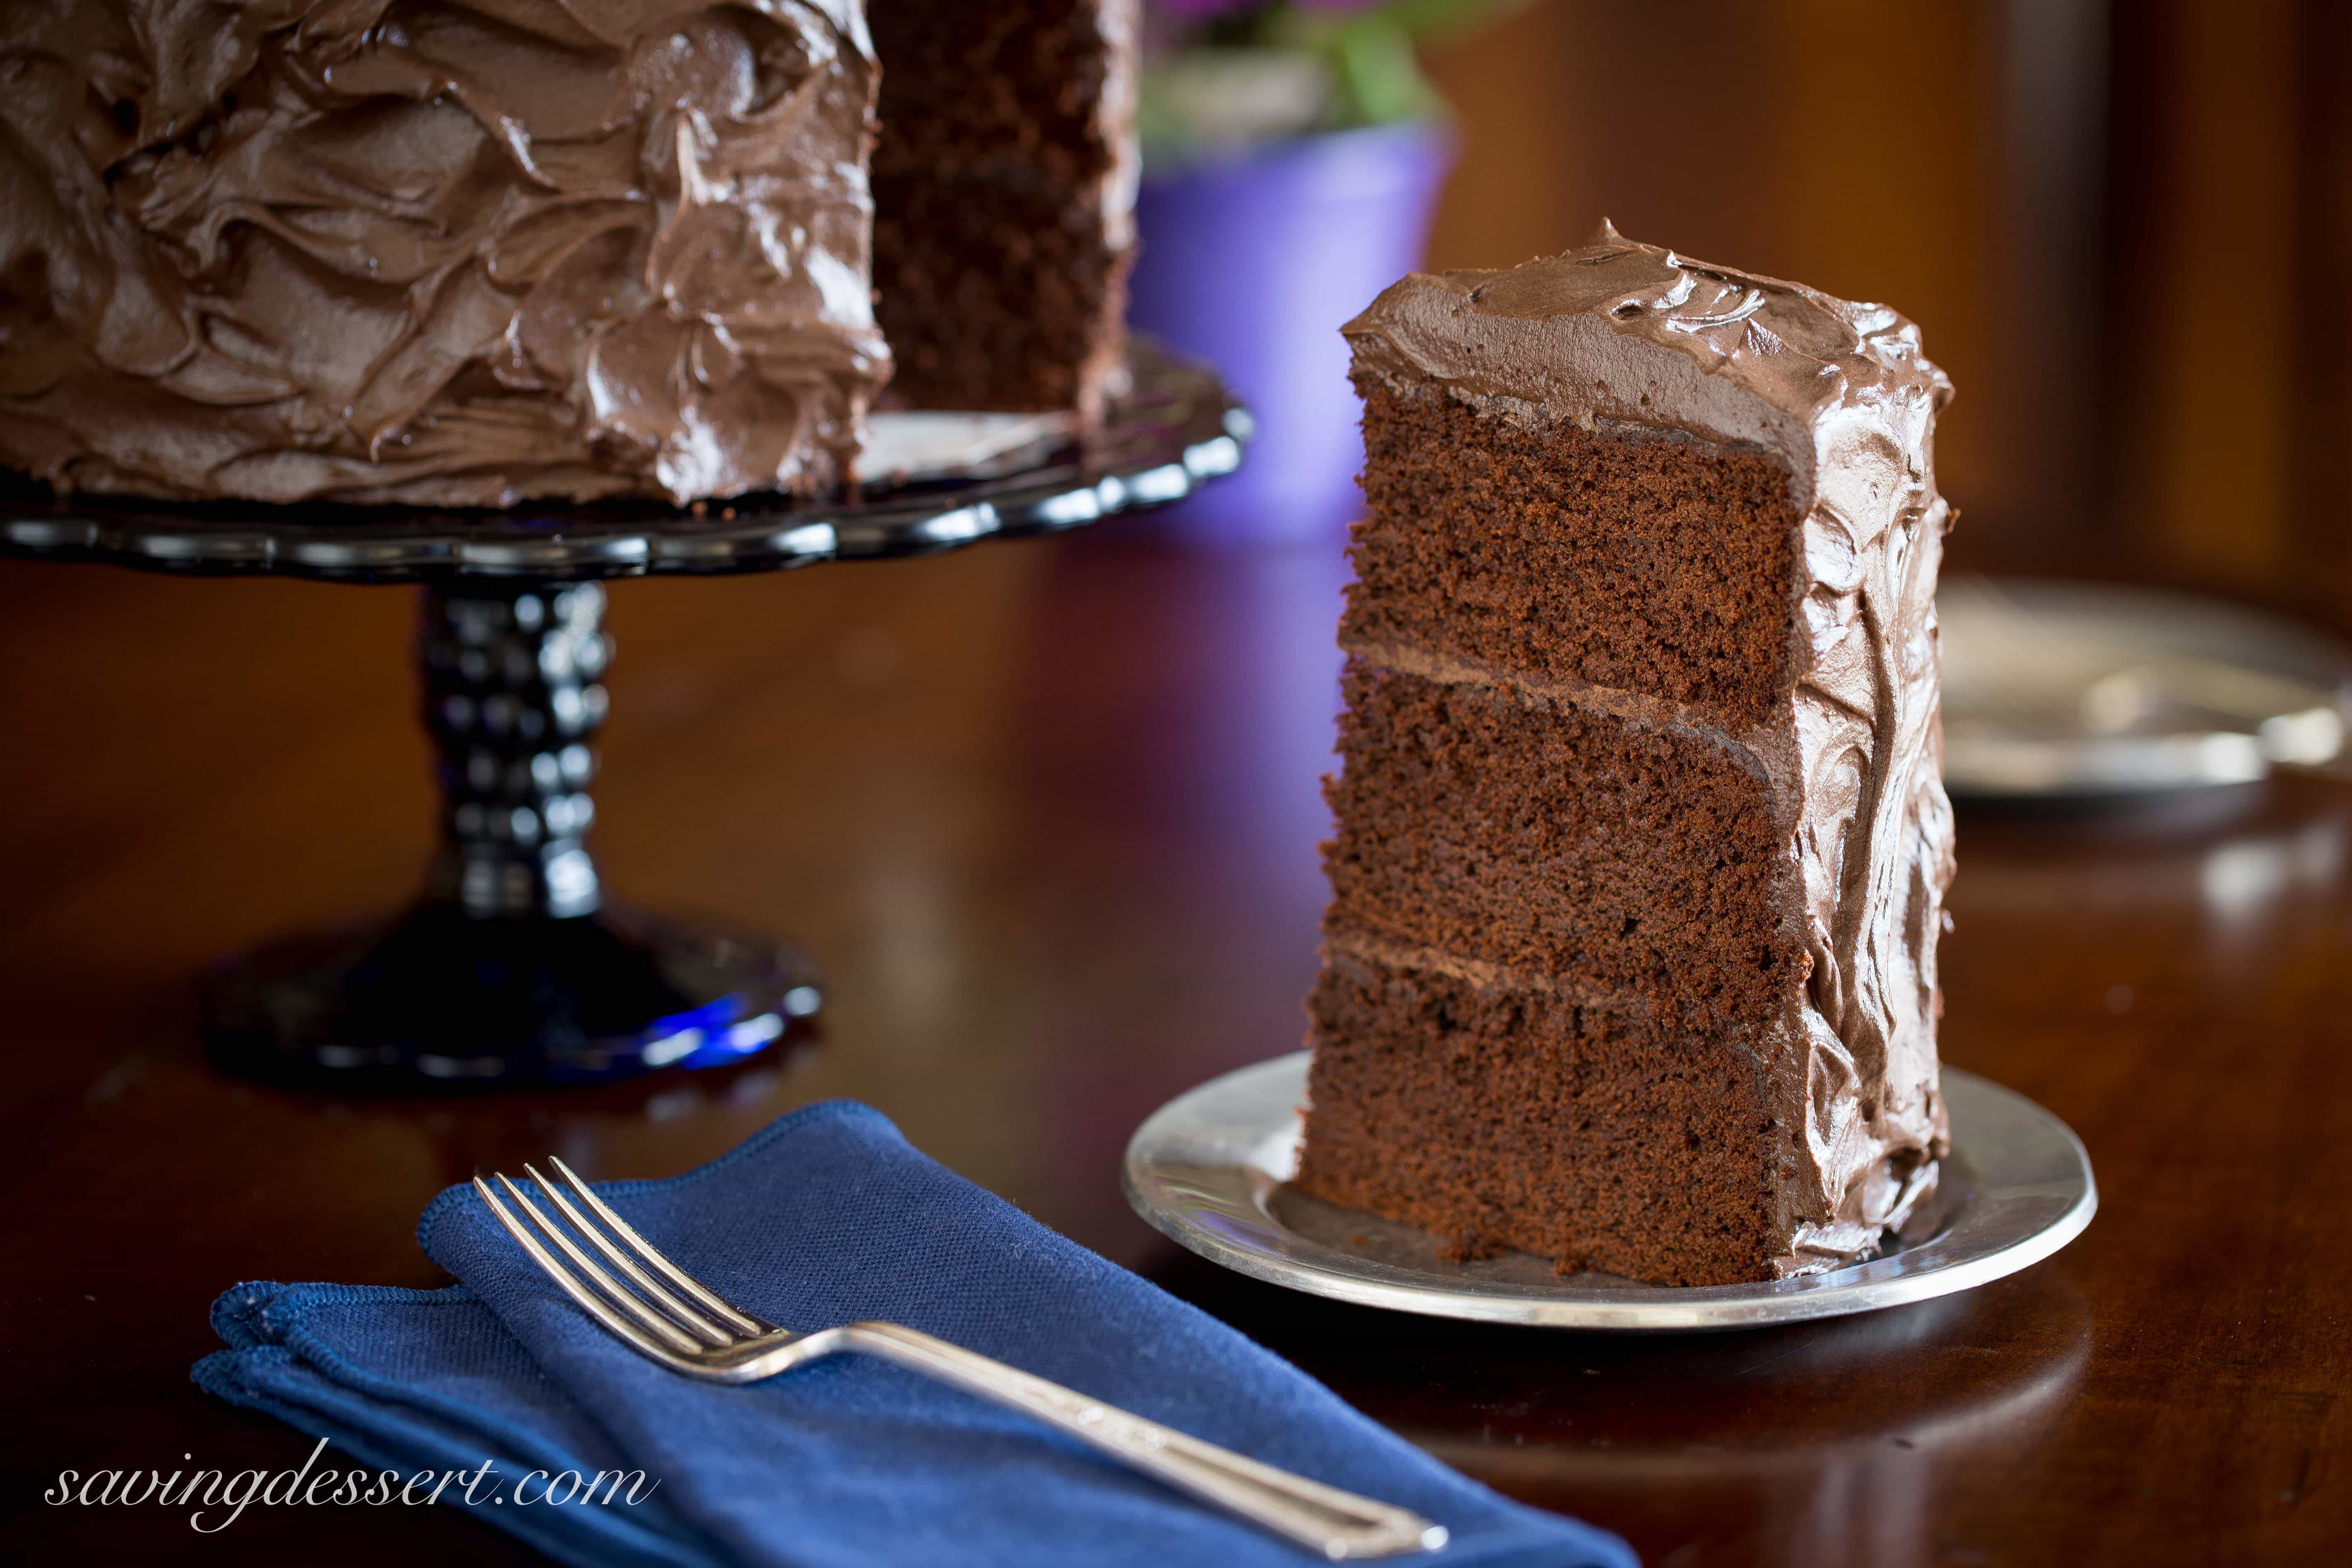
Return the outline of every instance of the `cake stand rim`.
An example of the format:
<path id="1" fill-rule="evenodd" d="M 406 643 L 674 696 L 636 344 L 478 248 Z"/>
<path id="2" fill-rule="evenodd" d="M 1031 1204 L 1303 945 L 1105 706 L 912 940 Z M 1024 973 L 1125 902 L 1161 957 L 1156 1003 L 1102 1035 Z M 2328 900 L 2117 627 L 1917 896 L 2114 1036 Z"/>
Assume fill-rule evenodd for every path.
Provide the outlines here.
<path id="1" fill-rule="evenodd" d="M 985 540 L 1065 531 L 1116 515 L 1170 505 L 1238 468 L 1255 429 L 1251 414 L 1213 368 L 1138 337 L 1132 347 L 1133 388 L 1077 447 L 1007 472 L 935 476 L 908 486 L 869 489 L 865 499 L 803 500 L 769 491 L 667 509 L 656 503 L 525 502 L 510 509 L 352 508 L 98 495 L 0 494 L 0 558 L 110 564 L 193 576 L 276 576 L 356 584 L 579 581 L 651 575 L 726 575 L 788 569 L 824 563 L 938 553 Z M 40 488 L 20 474 L 5 474 L 8 483 L 28 492 Z"/>
<path id="2" fill-rule="evenodd" d="M 1942 1068 L 1947 1101 L 1955 1099 L 1955 1153 L 1996 1145 L 2000 1135 L 2025 1134 L 2053 1168 L 2040 1179 L 2004 1184 L 1999 1171 L 1976 1170 L 1976 1179 L 1992 1190 L 1975 1195 L 1947 1228 L 1916 1247 L 1830 1273 L 1789 1280 L 1699 1288 L 1552 1286 L 1529 1288 L 1461 1279 L 1360 1258 L 1289 1232 L 1265 1205 L 1274 1180 L 1250 1160 L 1282 1132 L 1281 1116 L 1295 1123 L 1310 1052 L 1297 1051 L 1233 1069 L 1175 1097 L 1148 1117 L 1129 1141 L 1122 1164 L 1122 1190 L 1143 1220 L 1192 1252 L 1252 1279 L 1351 1303 L 1429 1316 L 1577 1331 L 1659 1333 L 1727 1331 L 1879 1310 L 1971 1289 L 2045 1260 L 2082 1234 L 2097 1211 L 2096 1182 L 2080 1137 L 2058 1117 L 2015 1090 L 1959 1068 Z M 1181 1163 L 1165 1156 L 1184 1150 L 1182 1122 L 1222 1100 L 1236 1100 L 1258 1113 L 1237 1135 L 1251 1150 L 1222 1162 Z M 2005 1210 L 2014 1233 L 1997 1243 L 1968 1230 L 1970 1213 L 1998 1221 Z M 1987 1115 L 1997 1119 L 1963 1142 L 1961 1130 Z"/>

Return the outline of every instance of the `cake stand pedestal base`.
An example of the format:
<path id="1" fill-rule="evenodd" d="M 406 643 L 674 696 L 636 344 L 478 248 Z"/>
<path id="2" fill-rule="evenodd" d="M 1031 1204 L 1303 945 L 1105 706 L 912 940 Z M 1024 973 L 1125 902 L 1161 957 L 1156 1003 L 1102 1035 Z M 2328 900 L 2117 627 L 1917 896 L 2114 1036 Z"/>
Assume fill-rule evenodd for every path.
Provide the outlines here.
<path id="1" fill-rule="evenodd" d="M 780 1040 L 808 1032 L 821 999 L 814 969 L 797 951 L 768 941 L 696 929 L 621 906 L 582 917 L 475 918 L 451 903 L 423 901 L 393 921 L 341 932 L 278 940 L 231 961 L 208 978 L 202 995 L 204 1037 L 215 1065 L 243 1077 L 379 1091 L 593 1082 L 663 1068 L 693 1068 L 733 1063 Z"/>

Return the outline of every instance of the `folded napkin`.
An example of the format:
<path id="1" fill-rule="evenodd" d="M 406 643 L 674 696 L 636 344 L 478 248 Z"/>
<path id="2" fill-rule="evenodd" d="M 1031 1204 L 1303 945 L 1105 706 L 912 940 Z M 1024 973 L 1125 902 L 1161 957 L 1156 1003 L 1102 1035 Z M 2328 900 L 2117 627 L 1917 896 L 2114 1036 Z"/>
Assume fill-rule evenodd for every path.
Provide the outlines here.
<path id="1" fill-rule="evenodd" d="M 266 1411 L 382 1470 L 489 1470 L 466 1505 L 462 1481 L 441 1495 L 566 1562 L 585 1564 L 985 1565 L 1028 1568 L 1143 1561 L 1176 1568 L 1297 1568 L 1314 1557 L 1148 1479 L 1028 1419 L 909 1372 L 864 1357 L 839 1357 L 747 1387 L 709 1385 L 667 1372 L 612 1339 L 541 1276 L 468 1186 L 439 1195 L 419 1224 L 425 1250 L 462 1283 L 438 1291 L 316 1285 L 244 1284 L 219 1299 L 213 1318 L 228 1348 L 196 1365 L 195 1381 L 222 1398 Z M 923 1330 L 1242 1453 L 1422 1513 L 1448 1526 L 1453 1543 L 1428 1561 L 1452 1568 L 1631 1568 L 1634 1557 L 1613 1535 L 1512 1503 L 1438 1464 L 1230 1328 L 1062 1237 L 917 1152 L 874 1110 L 835 1101 L 789 1114 L 716 1162 L 670 1181 L 612 1183 L 598 1189 L 647 1239 L 728 1300 L 770 1321 L 806 1330 L 877 1318 Z M 638 1500 L 526 1504 L 507 1489 L 528 1474 L 642 1469 L 657 1484 Z"/>

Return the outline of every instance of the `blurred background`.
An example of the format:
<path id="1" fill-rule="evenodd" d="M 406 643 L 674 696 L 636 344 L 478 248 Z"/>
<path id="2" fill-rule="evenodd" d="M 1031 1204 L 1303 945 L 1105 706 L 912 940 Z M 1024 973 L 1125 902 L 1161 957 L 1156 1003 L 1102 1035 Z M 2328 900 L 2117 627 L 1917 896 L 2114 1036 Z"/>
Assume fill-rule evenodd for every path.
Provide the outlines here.
<path id="1" fill-rule="evenodd" d="M 1520 5 L 1388 5 L 1420 34 L 1419 55 L 1452 127 L 1453 167 L 1435 197 L 1425 253 L 1431 268 L 1504 266 L 1580 243 L 1605 214 L 1629 237 L 1902 310 L 1960 389 L 1937 433 L 1939 479 L 1965 518 L 1951 545 L 1953 568 L 2114 576 L 2222 591 L 2342 626 L 2352 623 L 2352 533 L 2343 482 L 2352 439 L 2352 319 L 2335 294 L 2352 264 L 2352 7 L 2334 0 L 1538 0 Z M 1229 45 L 1252 8 L 1190 0 L 1160 5 L 1164 48 L 1170 13 L 1222 15 L 1179 35 L 1185 47 Z M 1286 8 L 1327 24 L 1368 9 L 1328 1 Z M 1161 140 L 1151 161 L 1154 183 L 1180 163 Z M 1362 221 L 1375 245 L 1387 236 L 1375 215 Z"/>

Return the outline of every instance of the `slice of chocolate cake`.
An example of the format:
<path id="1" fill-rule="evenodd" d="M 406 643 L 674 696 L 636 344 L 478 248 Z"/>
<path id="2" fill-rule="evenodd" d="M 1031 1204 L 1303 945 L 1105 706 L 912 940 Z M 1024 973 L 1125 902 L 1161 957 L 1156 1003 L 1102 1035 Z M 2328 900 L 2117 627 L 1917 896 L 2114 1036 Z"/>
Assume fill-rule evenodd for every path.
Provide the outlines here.
<path id="1" fill-rule="evenodd" d="M 1319 1197 L 1423 1226 L 1472 1254 L 1509 1247 L 1664 1285 L 1710 1285 L 1826 1269 L 1866 1253 L 1933 1184 L 1947 1133 L 1937 1069 L 1935 948 L 1952 864 L 1950 811 L 1939 780 L 1935 581 L 1948 510 L 1932 479 L 1931 426 L 1950 388 L 1898 314 L 1627 242 L 1605 225 L 1590 247 L 1509 269 L 1410 276 L 1347 328 L 1365 410 L 1367 503 L 1340 637 L 1347 654 L 1324 967 L 1309 1005 L 1314 1060 L 1299 1184 Z"/>
<path id="2" fill-rule="evenodd" d="M 874 157 L 876 309 L 898 367 L 887 397 L 894 406 L 968 410 L 1076 410 L 1091 421 L 1124 377 L 1123 321 L 1137 170 L 1133 118 L 1137 0 L 1034 0 L 1023 5 L 988 5 L 971 0 L 873 0 L 869 16 L 883 68 L 880 138 Z"/>

